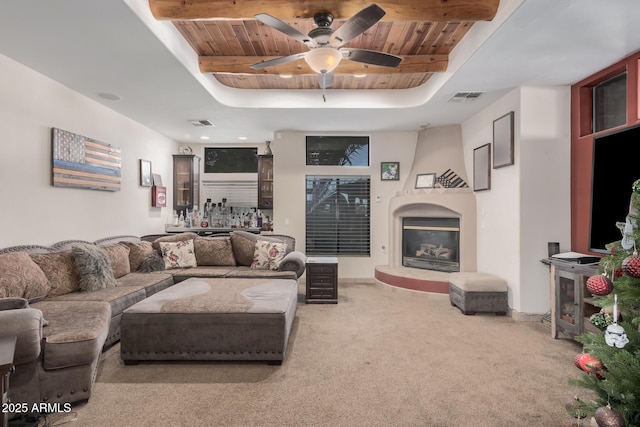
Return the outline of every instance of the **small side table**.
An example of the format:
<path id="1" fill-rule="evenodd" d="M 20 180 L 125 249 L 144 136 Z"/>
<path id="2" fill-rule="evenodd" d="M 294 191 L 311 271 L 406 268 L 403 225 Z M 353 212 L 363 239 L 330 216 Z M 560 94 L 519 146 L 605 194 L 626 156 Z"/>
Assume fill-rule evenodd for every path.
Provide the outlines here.
<path id="1" fill-rule="evenodd" d="M 9 376 L 14 367 L 13 363 L 16 341 L 15 335 L 10 337 L 0 337 L 0 394 L 2 398 L 2 404 L 8 403 Z M 5 427 L 8 425 L 9 412 L 0 411 L 0 426 Z"/>
<path id="2" fill-rule="evenodd" d="M 306 303 L 317 303 L 338 304 L 338 259 L 334 257 L 308 257 L 306 261 Z"/>

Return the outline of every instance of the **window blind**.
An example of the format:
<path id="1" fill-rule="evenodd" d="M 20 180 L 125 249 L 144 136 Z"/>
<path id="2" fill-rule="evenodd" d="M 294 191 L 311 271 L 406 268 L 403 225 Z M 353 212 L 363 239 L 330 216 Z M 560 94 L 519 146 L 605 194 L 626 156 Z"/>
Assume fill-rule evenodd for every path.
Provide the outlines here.
<path id="1" fill-rule="evenodd" d="M 217 204 L 221 202 L 223 198 L 227 198 L 227 206 L 243 208 L 257 207 L 257 194 L 258 188 L 257 181 L 232 181 L 230 180 L 224 181 L 202 180 L 202 203 L 203 207 L 206 199 L 210 198 L 212 202 Z"/>
<path id="2" fill-rule="evenodd" d="M 307 255 L 370 255 L 370 176 L 306 176 L 306 246 L 305 250 Z"/>

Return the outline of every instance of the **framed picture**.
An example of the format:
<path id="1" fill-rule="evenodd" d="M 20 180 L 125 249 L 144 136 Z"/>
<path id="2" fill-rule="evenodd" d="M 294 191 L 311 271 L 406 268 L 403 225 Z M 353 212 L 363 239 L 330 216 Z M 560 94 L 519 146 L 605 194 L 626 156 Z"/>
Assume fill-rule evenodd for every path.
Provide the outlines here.
<path id="1" fill-rule="evenodd" d="M 140 159 L 140 186 L 151 187 L 152 183 L 151 165 L 150 161 Z"/>
<path id="2" fill-rule="evenodd" d="M 153 185 L 158 186 L 162 186 L 162 179 L 160 174 L 157 174 L 153 173 L 152 175 L 153 181 Z"/>
<path id="3" fill-rule="evenodd" d="M 474 172 L 473 187 L 474 191 L 482 191 L 490 189 L 490 172 L 491 144 L 488 143 L 474 149 L 473 156 L 473 174 Z"/>
<path id="4" fill-rule="evenodd" d="M 495 169 L 514 164 L 514 112 L 512 111 L 493 121 L 493 168 Z"/>
<path id="5" fill-rule="evenodd" d="M 385 181 L 398 180 L 400 179 L 399 162 L 381 162 L 381 180 Z"/>
<path id="6" fill-rule="evenodd" d="M 434 188 L 436 179 L 436 174 L 434 173 L 428 173 L 426 174 L 418 174 L 416 177 L 416 183 L 415 187 L 416 189 L 423 188 Z"/>

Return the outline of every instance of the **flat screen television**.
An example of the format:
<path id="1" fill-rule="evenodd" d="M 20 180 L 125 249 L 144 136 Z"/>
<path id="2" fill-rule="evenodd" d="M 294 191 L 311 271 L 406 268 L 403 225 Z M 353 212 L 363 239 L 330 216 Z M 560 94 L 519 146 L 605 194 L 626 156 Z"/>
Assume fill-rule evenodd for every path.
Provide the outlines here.
<path id="1" fill-rule="evenodd" d="M 616 227 L 616 222 L 624 222 L 628 213 L 633 183 L 640 178 L 640 158 L 637 153 L 640 152 L 640 125 L 594 137 L 593 152 L 593 166 L 591 196 L 589 240 L 589 250 L 594 252 L 607 253 L 605 245 L 622 239 L 621 231 Z"/>

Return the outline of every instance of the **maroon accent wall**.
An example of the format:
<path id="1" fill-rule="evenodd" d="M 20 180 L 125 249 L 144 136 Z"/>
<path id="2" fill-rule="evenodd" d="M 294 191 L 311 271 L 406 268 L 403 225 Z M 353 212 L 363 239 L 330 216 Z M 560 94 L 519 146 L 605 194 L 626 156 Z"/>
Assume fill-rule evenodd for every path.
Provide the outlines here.
<path id="1" fill-rule="evenodd" d="M 571 242 L 572 250 L 581 253 L 589 253 L 589 215 L 591 203 L 592 158 L 594 137 L 614 131 L 623 129 L 640 123 L 638 103 L 640 99 L 638 80 L 639 75 L 638 70 L 640 63 L 640 52 L 637 52 L 571 86 Z M 592 100 L 591 91 L 592 87 L 624 71 L 627 72 L 627 123 L 621 126 L 596 133 L 592 133 Z"/>

